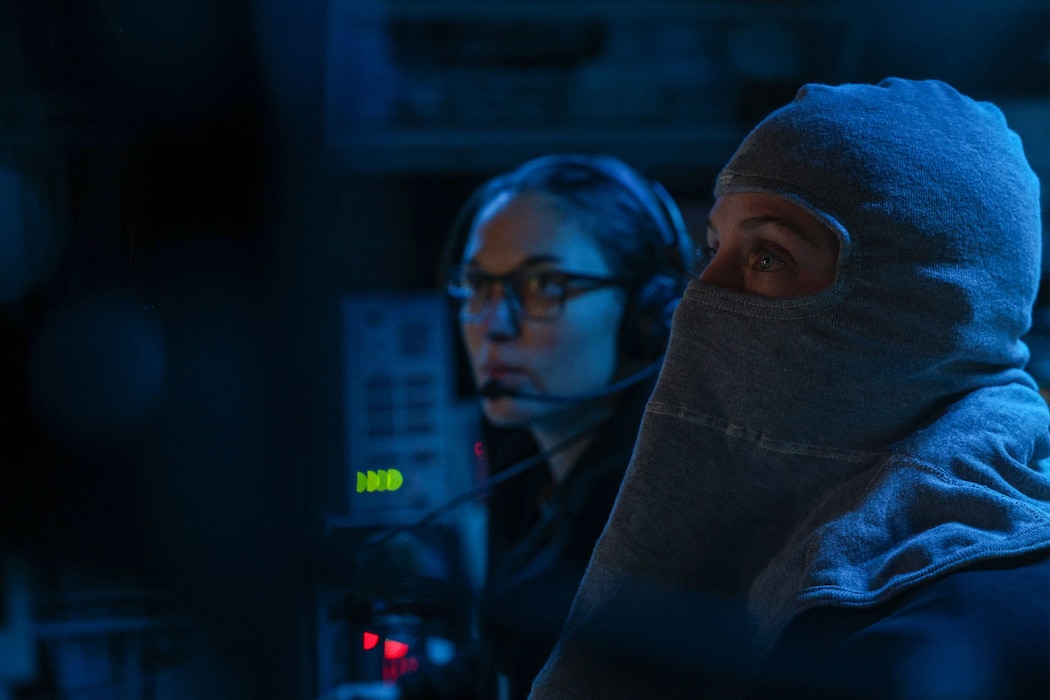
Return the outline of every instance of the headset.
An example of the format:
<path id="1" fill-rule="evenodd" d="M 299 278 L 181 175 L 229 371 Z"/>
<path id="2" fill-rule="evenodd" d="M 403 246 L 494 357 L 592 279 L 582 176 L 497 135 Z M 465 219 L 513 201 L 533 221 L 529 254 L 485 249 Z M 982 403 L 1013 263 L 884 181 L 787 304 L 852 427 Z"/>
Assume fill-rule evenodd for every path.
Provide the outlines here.
<path id="1" fill-rule="evenodd" d="M 525 190 L 545 177 L 559 175 L 585 184 L 604 183 L 614 187 L 638 207 L 652 225 L 641 233 L 649 237 L 647 247 L 652 251 L 653 269 L 647 271 L 630 290 L 621 327 L 618 346 L 621 352 L 644 365 L 641 369 L 595 392 L 576 395 L 558 395 L 519 391 L 491 381 L 480 389 L 481 396 L 490 399 L 505 396 L 563 402 L 583 401 L 616 393 L 655 374 L 661 363 L 670 331 L 672 316 L 692 271 L 691 266 L 695 257 L 695 246 L 678 207 L 664 187 L 615 157 L 602 154 L 569 153 L 542 156 L 529 161 L 513 170 L 490 179 L 475 190 L 457 214 L 441 257 L 439 280 L 445 283 L 449 273 L 459 261 L 480 211 L 499 194 Z"/>

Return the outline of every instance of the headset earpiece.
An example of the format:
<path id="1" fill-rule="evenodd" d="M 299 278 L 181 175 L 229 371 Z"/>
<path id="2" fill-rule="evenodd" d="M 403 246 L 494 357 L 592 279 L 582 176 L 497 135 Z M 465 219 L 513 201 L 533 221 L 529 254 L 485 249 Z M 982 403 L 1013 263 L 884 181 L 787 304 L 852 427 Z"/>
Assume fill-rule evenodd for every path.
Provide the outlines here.
<path id="1" fill-rule="evenodd" d="M 458 262 L 479 209 L 497 192 L 512 189 L 539 171 L 577 168 L 616 185 L 642 207 L 658 234 L 659 262 L 651 277 L 643 280 L 635 287 L 628 302 L 621 331 L 621 348 L 626 357 L 636 362 L 655 362 L 662 355 L 668 338 L 673 311 L 687 283 L 694 255 L 694 245 L 678 208 L 664 187 L 658 182 L 646 178 L 625 163 L 611 156 L 582 154 L 558 154 L 535 158 L 515 170 L 490 179 L 473 192 L 457 215 L 442 255 L 440 273 L 442 284 L 445 276 Z"/>
<path id="2" fill-rule="evenodd" d="M 659 270 L 635 287 L 628 301 L 621 330 L 620 346 L 625 357 L 644 364 L 658 361 L 664 353 L 669 336 L 673 314 L 687 283 L 694 254 L 694 245 L 678 207 L 661 183 L 646 178 L 621 162 L 605 156 L 598 156 L 608 177 L 617 181 L 643 205 L 660 236 L 659 242 L 661 261 Z"/>
<path id="3" fill-rule="evenodd" d="M 630 357 L 645 363 L 657 361 L 665 352 L 670 332 L 673 315 L 683 292 L 684 283 L 682 279 L 659 274 L 648 279 L 635 290 L 626 308 L 621 342 L 623 351 Z"/>

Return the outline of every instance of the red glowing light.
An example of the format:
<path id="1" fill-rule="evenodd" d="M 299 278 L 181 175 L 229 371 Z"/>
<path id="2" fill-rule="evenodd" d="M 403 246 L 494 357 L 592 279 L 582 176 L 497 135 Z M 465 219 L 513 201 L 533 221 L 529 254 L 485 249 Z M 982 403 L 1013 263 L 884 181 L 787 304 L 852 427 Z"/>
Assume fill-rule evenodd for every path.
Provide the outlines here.
<path id="1" fill-rule="evenodd" d="M 389 659 L 396 659 L 405 657 L 409 650 L 409 645 L 404 643 L 389 639 L 384 640 L 384 658 Z"/>
<path id="2" fill-rule="evenodd" d="M 384 681 L 391 682 L 395 681 L 399 677 L 417 671 L 419 667 L 419 660 L 415 657 L 408 657 L 399 659 L 384 659 L 381 674 Z"/>
<path id="3" fill-rule="evenodd" d="M 363 650 L 370 650 L 374 648 L 378 645 L 379 635 L 369 632 L 363 632 Z"/>
<path id="4" fill-rule="evenodd" d="M 474 451 L 475 457 L 479 458 L 483 458 L 485 453 L 484 444 L 480 441 L 474 442 Z"/>

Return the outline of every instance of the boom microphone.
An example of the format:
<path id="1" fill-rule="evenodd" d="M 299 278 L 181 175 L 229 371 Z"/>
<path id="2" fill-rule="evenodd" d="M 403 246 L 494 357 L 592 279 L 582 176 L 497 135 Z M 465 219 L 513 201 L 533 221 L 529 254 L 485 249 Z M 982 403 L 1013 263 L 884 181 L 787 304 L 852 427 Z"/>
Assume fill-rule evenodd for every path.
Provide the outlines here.
<path id="1" fill-rule="evenodd" d="M 644 367 L 643 369 L 593 392 L 577 394 L 556 394 L 525 391 L 507 386 L 497 380 L 491 379 L 485 382 L 478 391 L 483 398 L 491 400 L 506 397 L 510 397 L 562 403 L 572 403 L 586 401 L 613 395 L 634 385 L 655 374 L 659 369 L 662 363 L 661 359 Z"/>

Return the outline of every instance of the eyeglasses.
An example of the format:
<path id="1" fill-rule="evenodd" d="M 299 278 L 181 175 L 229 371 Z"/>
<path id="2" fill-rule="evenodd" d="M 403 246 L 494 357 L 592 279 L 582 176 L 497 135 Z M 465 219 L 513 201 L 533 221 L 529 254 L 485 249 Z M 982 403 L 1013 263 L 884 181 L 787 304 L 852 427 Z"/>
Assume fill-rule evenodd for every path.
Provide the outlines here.
<path id="1" fill-rule="evenodd" d="M 509 299 L 513 312 L 529 319 L 543 321 L 556 319 L 563 313 L 566 301 L 579 294 L 599 289 L 630 284 L 631 280 L 567 272 L 543 267 L 526 267 L 501 275 L 492 275 L 470 267 L 459 268 L 451 277 L 447 289 L 450 296 L 461 303 L 460 316 L 462 320 L 472 322 L 480 320 L 493 305 L 504 298 Z M 496 295 L 497 283 L 502 291 Z"/>

